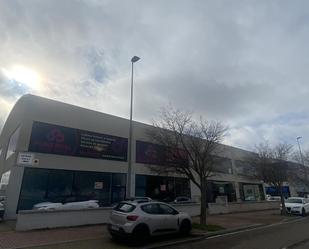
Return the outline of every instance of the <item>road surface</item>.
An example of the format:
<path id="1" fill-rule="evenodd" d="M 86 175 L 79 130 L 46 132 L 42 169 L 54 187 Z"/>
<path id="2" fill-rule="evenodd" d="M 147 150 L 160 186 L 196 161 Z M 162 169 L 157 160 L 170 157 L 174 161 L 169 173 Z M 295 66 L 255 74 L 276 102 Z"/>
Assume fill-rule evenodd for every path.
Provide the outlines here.
<path id="1" fill-rule="evenodd" d="M 267 227 L 255 229 L 250 231 L 243 231 L 228 235 L 224 235 L 210 238 L 196 242 L 174 246 L 166 247 L 164 249 L 204 249 L 202 248 L 211 249 L 309 249 L 309 217 L 307 217 L 285 223 L 278 225 L 271 225 Z"/>

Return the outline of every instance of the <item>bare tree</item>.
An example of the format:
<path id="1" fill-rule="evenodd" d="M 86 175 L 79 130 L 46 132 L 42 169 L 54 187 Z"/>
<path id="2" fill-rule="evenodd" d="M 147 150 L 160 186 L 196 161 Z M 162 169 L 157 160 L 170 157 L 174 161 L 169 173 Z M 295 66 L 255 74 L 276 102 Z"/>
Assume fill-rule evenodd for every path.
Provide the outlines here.
<path id="1" fill-rule="evenodd" d="M 290 180 L 294 182 L 295 184 L 303 187 L 305 191 L 303 192 L 307 192 L 309 188 L 309 177 L 308 179 L 309 171 L 309 150 L 304 150 L 306 151 L 303 151 L 301 156 L 299 151 L 294 151 L 292 155 L 292 160 L 296 163 L 291 163 L 290 168 Z"/>
<path id="2" fill-rule="evenodd" d="M 200 224 L 206 224 L 207 209 L 206 211 L 207 204 L 206 195 L 208 178 L 212 175 L 214 168 L 214 156 L 218 150 L 218 144 L 223 138 L 227 129 L 221 122 L 213 121 L 206 121 L 202 118 L 197 121 L 193 120 L 191 113 L 169 107 L 161 109 L 159 121 L 153 123 L 156 128 L 149 130 L 149 137 L 153 142 L 164 146 L 165 150 L 165 157 L 163 160 L 164 167 L 152 167 L 153 170 L 161 174 L 163 173 L 176 172 L 185 175 L 200 189 L 201 195 Z"/>
<path id="3" fill-rule="evenodd" d="M 292 149 L 291 145 L 285 143 L 281 143 L 272 148 L 266 143 L 263 144 L 259 144 L 256 148 L 257 155 L 254 155 L 251 159 L 252 164 L 254 165 L 257 178 L 263 181 L 271 186 L 275 187 L 280 195 L 281 199 L 282 210 L 282 214 L 286 214 L 284 198 L 282 189 L 284 182 L 286 182 L 288 178 L 288 165 L 287 161 Z"/>

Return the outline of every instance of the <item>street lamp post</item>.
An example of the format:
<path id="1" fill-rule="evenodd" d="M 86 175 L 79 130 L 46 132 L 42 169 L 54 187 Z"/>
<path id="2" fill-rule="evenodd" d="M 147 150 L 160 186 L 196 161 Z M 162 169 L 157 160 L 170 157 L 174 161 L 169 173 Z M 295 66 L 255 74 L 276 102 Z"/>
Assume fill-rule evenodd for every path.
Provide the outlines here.
<path id="1" fill-rule="evenodd" d="M 307 181 L 307 170 L 305 166 L 302 153 L 301 148 L 299 141 L 299 140 L 303 137 L 299 136 L 296 138 L 298 145 L 299 151 L 301 162 L 304 168 L 305 178 Z"/>
<path id="2" fill-rule="evenodd" d="M 133 128 L 132 124 L 133 108 L 133 75 L 134 63 L 141 59 L 137 56 L 133 56 L 131 59 L 131 66 L 132 64 L 131 71 L 131 90 L 130 109 L 130 113 L 129 130 L 128 149 L 128 163 L 127 182 L 126 197 L 129 198 L 131 197 L 131 184 L 132 164 L 132 138 Z"/>

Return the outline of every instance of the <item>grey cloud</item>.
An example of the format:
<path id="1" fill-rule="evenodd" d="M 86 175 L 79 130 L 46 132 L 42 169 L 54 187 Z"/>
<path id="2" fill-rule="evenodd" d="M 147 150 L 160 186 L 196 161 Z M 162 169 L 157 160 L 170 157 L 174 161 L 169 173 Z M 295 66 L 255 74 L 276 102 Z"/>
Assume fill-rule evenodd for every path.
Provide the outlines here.
<path id="1" fill-rule="evenodd" d="M 39 91 L 10 87 L 6 79 L 0 79 L 0 84 L 3 88 L 1 98 L 12 103 L 25 91 L 125 117 L 129 114 L 130 58 L 135 54 L 142 58 L 135 66 L 135 82 L 134 119 L 150 123 L 159 108 L 171 102 L 176 106 L 192 110 L 209 118 L 220 119 L 230 124 L 231 130 L 226 142 L 235 145 L 247 148 L 257 140 L 269 139 L 274 142 L 284 139 L 290 140 L 297 133 L 306 133 L 308 126 L 302 123 L 282 124 L 277 119 L 288 118 L 288 114 L 296 112 L 305 117 L 309 110 L 307 80 L 309 76 L 308 65 L 309 56 L 308 7 L 307 1 L 265 1 L 172 1 L 42 1 L 36 0 L 22 1 L 13 0 L 0 2 L 0 30 L 1 34 L 0 53 L 0 67 L 9 67 L 14 64 L 21 64 L 37 70 L 43 77 L 44 88 Z"/>

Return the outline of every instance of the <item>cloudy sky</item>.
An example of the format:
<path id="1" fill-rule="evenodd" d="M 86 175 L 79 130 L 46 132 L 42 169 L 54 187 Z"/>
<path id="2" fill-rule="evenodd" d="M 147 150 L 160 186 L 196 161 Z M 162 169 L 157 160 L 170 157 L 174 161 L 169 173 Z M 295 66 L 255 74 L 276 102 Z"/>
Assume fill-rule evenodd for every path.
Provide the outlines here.
<path id="1" fill-rule="evenodd" d="M 223 120 L 230 128 L 225 143 L 245 149 L 253 149 L 254 145 L 267 139 L 270 143 L 287 142 L 296 145 L 296 136 L 302 136 L 301 142 L 304 149 L 309 149 L 309 80 L 309 1 L 259 0 L 240 1 L 236 0 L 197 0 L 193 1 L 169 0 L 138 1 L 98 0 L 0 0 L 0 130 L 13 105 L 20 96 L 26 93 L 31 93 L 123 117 L 129 117 L 130 58 L 135 54 L 142 58 L 135 65 L 135 80 L 134 119 L 142 122 L 151 123 L 160 108 L 171 103 L 176 107 L 190 110 L 209 119 Z"/>

